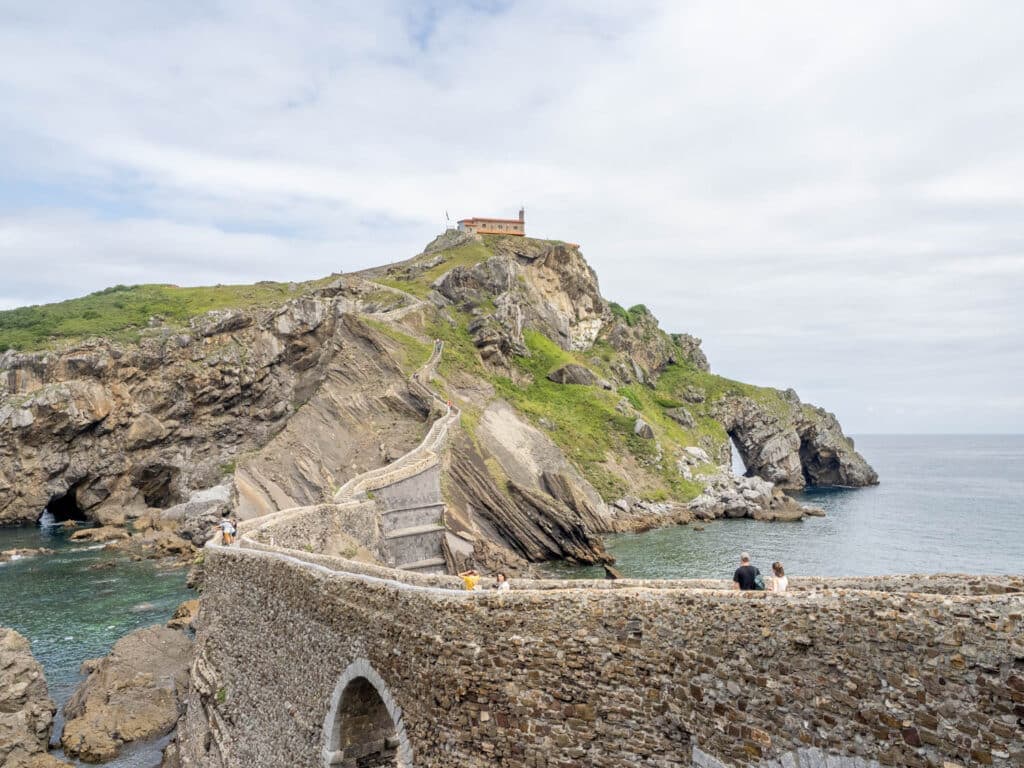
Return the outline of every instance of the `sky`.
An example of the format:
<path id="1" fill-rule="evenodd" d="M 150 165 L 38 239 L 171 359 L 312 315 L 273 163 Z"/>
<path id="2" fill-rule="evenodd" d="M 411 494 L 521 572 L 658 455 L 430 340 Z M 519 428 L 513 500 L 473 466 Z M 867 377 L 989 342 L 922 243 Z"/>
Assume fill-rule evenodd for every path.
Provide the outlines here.
<path id="1" fill-rule="evenodd" d="M 181 285 L 305 279 L 415 256 L 452 219 L 478 215 L 512 217 L 525 204 L 528 234 L 579 242 L 608 299 L 650 307 L 666 330 L 699 335 L 715 372 L 752 383 L 795 388 L 802 398 L 835 412 L 849 432 L 1024 432 L 1024 45 L 1024 4 L 1013 2 L 840 2 L 523 0 L 455 2 L 24 3 L 0 0 L 0 309 L 69 298 L 118 283 L 167 282 Z"/>

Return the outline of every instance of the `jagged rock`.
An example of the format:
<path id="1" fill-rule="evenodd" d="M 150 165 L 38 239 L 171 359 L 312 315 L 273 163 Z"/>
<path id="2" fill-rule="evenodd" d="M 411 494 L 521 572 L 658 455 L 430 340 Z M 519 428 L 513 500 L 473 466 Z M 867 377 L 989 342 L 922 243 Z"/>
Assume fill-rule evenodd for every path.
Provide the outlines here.
<path id="1" fill-rule="evenodd" d="M 55 550 L 47 548 L 15 548 L 1 551 L 0 552 L 0 563 L 36 556 L 53 554 Z"/>
<path id="2" fill-rule="evenodd" d="M 734 440 L 745 466 L 751 472 L 784 488 L 798 489 L 808 485 L 831 485 L 860 486 L 878 483 L 877 474 L 854 449 L 852 442 L 844 435 L 835 417 L 821 409 L 801 403 L 791 389 L 784 399 L 789 408 L 784 411 L 769 407 L 749 397 L 728 397 L 715 404 L 714 413 Z"/>
<path id="3" fill-rule="evenodd" d="M 565 349 L 578 350 L 590 347 L 611 314 L 600 294 L 596 275 L 582 257 L 577 248 L 566 244 L 525 239 L 513 241 L 497 244 L 493 257 L 470 267 L 457 267 L 442 275 L 434 284 L 435 291 L 457 305 L 480 306 L 492 302 L 498 307 L 495 318 L 503 327 L 511 344 L 522 345 L 522 329 L 528 328 L 540 331 Z"/>
<path id="4" fill-rule="evenodd" d="M 706 399 L 706 393 L 701 389 L 692 385 L 688 385 L 683 392 L 683 396 L 686 401 L 693 404 L 698 404 L 704 402 Z"/>
<path id="5" fill-rule="evenodd" d="M 547 378 L 553 382 L 561 384 L 570 384 L 588 386 L 596 385 L 598 381 L 597 377 L 592 371 L 581 365 L 571 363 L 563 366 L 548 374 Z"/>
<path id="6" fill-rule="evenodd" d="M 655 435 L 651 426 L 641 418 L 637 418 L 634 424 L 633 430 L 634 434 L 643 439 L 649 440 L 654 439 Z"/>
<path id="7" fill-rule="evenodd" d="M 81 529 L 72 533 L 69 540 L 79 542 L 108 542 L 128 539 L 130 535 L 127 531 L 122 528 L 110 526 L 103 526 L 101 527 Z"/>
<path id="8" fill-rule="evenodd" d="M 171 730 L 180 716 L 187 684 L 191 640 L 182 632 L 158 626 L 138 630 L 118 640 L 108 657 L 86 661 L 81 668 L 88 676 L 76 690 L 64 708 L 66 720 L 61 742 L 66 753 L 89 762 L 102 762 L 115 757 L 123 744 L 158 737 Z"/>
<path id="9" fill-rule="evenodd" d="M 134 420 L 127 431 L 126 440 L 126 447 L 130 450 L 141 448 L 157 442 L 167 437 L 169 430 L 157 419 L 150 414 L 144 413 Z"/>
<path id="10" fill-rule="evenodd" d="M 176 609 L 170 620 L 166 624 L 166 628 L 178 630 L 192 629 L 199 609 L 199 599 L 193 599 L 181 603 Z"/>
<path id="11" fill-rule="evenodd" d="M 710 477 L 701 494 L 687 505 L 696 519 L 709 520 L 721 517 L 732 518 L 750 518 L 760 520 L 799 520 L 817 510 L 799 504 L 770 482 L 756 476 L 749 477 L 737 476 L 727 468 Z"/>
<path id="12" fill-rule="evenodd" d="M 189 326 L 201 337 L 208 337 L 240 330 L 249 326 L 253 321 L 252 317 L 239 310 L 213 310 L 191 320 Z"/>
<path id="13" fill-rule="evenodd" d="M 696 423 L 691 413 L 685 407 L 673 407 L 665 410 L 665 415 L 672 419 L 685 428 L 689 429 L 694 427 Z"/>
<path id="14" fill-rule="evenodd" d="M 689 334 L 682 333 L 672 334 L 673 340 L 681 350 L 683 358 L 691 363 L 700 370 L 705 371 L 709 371 L 710 367 L 707 359 L 701 347 L 702 340 Z"/>
<path id="15" fill-rule="evenodd" d="M 223 485 L 191 493 L 187 502 L 162 510 L 161 518 L 174 524 L 177 535 L 198 547 L 202 546 L 214 533 L 221 519 L 229 510 L 231 494 L 230 486 Z"/>
<path id="16" fill-rule="evenodd" d="M 487 460 L 470 441 L 461 438 L 456 440 L 451 450 L 450 472 L 452 493 L 452 513 L 457 516 L 467 516 L 472 509 L 473 524 L 489 538 L 503 544 L 525 560 L 532 562 L 563 558 L 583 563 L 611 561 L 601 542 L 587 527 L 585 516 L 546 492 L 509 480 L 506 488 L 499 487 L 488 469 Z M 571 494 L 583 493 L 578 489 Z"/>
<path id="17" fill-rule="evenodd" d="M 42 666 L 33 658 L 28 640 L 14 630 L 0 627 L 0 764 L 7 768 L 53 768 L 67 765 L 46 753 L 56 706 L 50 698 Z"/>
<path id="18" fill-rule="evenodd" d="M 705 450 L 696 446 L 688 446 L 684 448 L 684 452 L 688 458 L 693 463 L 702 464 L 711 462 L 711 459 Z"/>

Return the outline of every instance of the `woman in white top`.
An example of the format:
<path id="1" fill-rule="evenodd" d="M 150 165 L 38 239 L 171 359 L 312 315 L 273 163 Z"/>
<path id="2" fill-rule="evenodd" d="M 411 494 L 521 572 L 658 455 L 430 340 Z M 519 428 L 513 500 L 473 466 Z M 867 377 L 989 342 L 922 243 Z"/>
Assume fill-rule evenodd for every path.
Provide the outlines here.
<path id="1" fill-rule="evenodd" d="M 493 588 L 500 591 L 506 591 L 510 590 L 510 584 L 505 573 L 499 572 L 496 576 L 496 581 Z"/>
<path id="2" fill-rule="evenodd" d="M 788 579 L 785 574 L 783 566 L 780 562 L 776 561 L 772 565 L 773 576 L 770 584 L 767 590 L 778 594 L 786 593 L 788 586 Z"/>

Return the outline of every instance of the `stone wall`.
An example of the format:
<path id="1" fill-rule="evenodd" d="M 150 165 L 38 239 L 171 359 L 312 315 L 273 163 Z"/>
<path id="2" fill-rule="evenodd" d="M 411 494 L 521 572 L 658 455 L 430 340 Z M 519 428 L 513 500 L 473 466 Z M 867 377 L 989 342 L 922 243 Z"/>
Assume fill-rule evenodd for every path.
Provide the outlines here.
<path id="1" fill-rule="evenodd" d="M 1024 749 L 1018 718 L 1024 717 L 1024 593 L 988 595 L 1020 582 L 996 579 L 936 578 L 937 594 L 878 590 L 906 586 L 900 579 L 842 580 L 843 589 L 813 580 L 791 595 L 777 597 L 676 583 L 577 582 L 570 588 L 529 589 L 524 581 L 509 593 L 471 593 L 450 589 L 451 577 L 406 574 L 312 554 L 298 557 L 250 548 L 207 548 L 206 582 L 188 714 L 179 734 L 186 766 L 348 765 L 332 734 L 345 733 L 340 682 L 361 664 L 392 720 L 369 732 L 383 735 L 390 765 L 424 768 L 618 766 L 884 765 L 889 766 L 1020 765 Z"/>

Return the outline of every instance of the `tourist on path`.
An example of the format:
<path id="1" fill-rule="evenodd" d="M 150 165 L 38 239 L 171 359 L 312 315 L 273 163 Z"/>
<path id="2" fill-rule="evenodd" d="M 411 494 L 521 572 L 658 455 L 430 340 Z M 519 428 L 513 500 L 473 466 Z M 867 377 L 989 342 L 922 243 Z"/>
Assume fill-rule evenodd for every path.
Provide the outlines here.
<path id="1" fill-rule="evenodd" d="M 772 564 L 773 576 L 767 590 L 780 595 L 788 590 L 788 578 L 785 574 L 784 568 L 781 562 L 777 561 Z"/>
<path id="2" fill-rule="evenodd" d="M 750 557 L 747 552 L 743 552 L 740 557 L 740 566 L 734 571 L 732 588 L 735 590 L 748 591 L 764 589 L 764 583 L 759 571 L 756 567 L 752 566 L 750 562 Z"/>
<path id="3" fill-rule="evenodd" d="M 493 588 L 499 591 L 510 591 L 510 583 L 505 573 L 499 572 L 496 576 L 496 580 Z"/>
<path id="4" fill-rule="evenodd" d="M 467 591 L 476 591 L 480 590 L 479 582 L 481 577 L 477 571 L 471 569 L 459 573 L 458 576 L 463 580 L 464 586 Z"/>
<path id="5" fill-rule="evenodd" d="M 221 528 L 222 536 L 222 541 L 225 546 L 230 546 L 233 542 L 236 529 L 229 518 L 224 518 L 221 522 L 219 526 Z"/>

